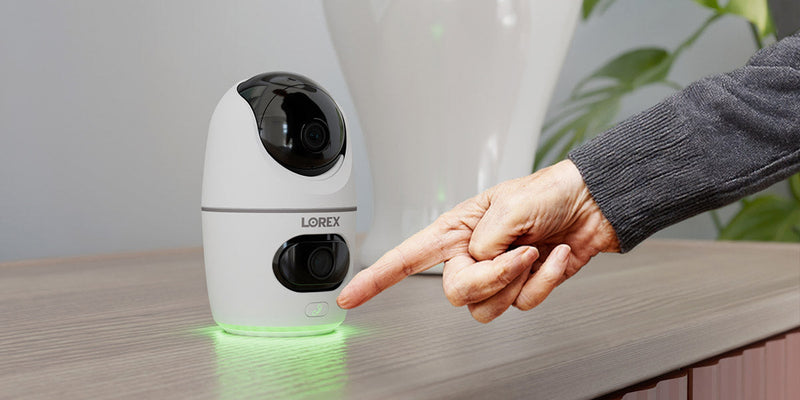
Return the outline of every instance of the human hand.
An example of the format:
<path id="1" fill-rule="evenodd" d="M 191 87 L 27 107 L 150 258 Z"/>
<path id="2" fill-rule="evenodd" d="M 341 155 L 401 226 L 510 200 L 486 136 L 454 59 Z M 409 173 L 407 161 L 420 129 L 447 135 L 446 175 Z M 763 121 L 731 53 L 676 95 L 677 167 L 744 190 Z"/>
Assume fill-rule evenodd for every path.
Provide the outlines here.
<path id="1" fill-rule="evenodd" d="M 450 302 L 455 306 L 467 305 L 473 317 L 483 323 L 489 322 L 504 312 L 512 305 L 522 310 L 528 310 L 540 304 L 555 287 L 574 274 L 599 252 L 619 251 L 619 244 L 615 232 L 592 198 L 578 170 L 571 161 L 566 160 L 526 177 L 504 182 L 458 205 L 438 218 L 430 225 L 385 254 L 370 267 L 358 273 L 342 291 L 337 300 L 340 307 L 347 309 L 356 307 L 408 276 L 444 262 L 443 289 Z"/>

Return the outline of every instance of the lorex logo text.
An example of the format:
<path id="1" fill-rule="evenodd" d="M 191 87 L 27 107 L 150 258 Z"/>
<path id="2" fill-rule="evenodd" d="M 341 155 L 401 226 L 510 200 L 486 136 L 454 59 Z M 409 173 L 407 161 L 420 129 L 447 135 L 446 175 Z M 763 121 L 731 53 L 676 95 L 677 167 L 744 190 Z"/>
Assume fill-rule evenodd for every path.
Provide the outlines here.
<path id="1" fill-rule="evenodd" d="M 339 227 L 339 217 L 309 217 L 307 220 L 306 217 L 301 217 L 301 227 L 305 228 L 322 227 Z"/>

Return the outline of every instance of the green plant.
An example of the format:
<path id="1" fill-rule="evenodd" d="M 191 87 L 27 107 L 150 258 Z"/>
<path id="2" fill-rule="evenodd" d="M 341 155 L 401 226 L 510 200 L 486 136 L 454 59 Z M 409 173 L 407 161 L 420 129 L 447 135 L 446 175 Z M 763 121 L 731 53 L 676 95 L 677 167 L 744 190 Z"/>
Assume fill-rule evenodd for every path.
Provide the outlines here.
<path id="1" fill-rule="evenodd" d="M 734 16 L 745 19 L 750 25 L 757 48 L 763 47 L 764 40 L 774 36 L 775 31 L 766 0 L 729 0 L 724 6 L 717 0 L 694 0 L 697 4 L 712 11 L 711 15 L 690 35 L 673 50 L 657 47 L 638 48 L 624 52 L 596 70 L 577 84 L 569 97 L 562 105 L 562 110 L 548 120 L 543 129 L 543 137 L 535 158 L 534 171 L 548 162 L 563 159 L 572 148 L 611 127 L 620 109 L 621 99 L 646 86 L 661 85 L 678 90 L 682 87 L 669 79 L 669 74 L 677 59 L 717 20 L 726 16 Z M 787 180 L 792 196 L 788 198 L 772 195 L 760 194 L 741 201 L 738 213 L 726 223 L 722 223 L 716 211 L 709 212 L 720 239 L 740 240 L 800 241 L 800 173 Z M 607 8 L 616 0 L 583 0 L 582 16 L 585 20 Z"/>

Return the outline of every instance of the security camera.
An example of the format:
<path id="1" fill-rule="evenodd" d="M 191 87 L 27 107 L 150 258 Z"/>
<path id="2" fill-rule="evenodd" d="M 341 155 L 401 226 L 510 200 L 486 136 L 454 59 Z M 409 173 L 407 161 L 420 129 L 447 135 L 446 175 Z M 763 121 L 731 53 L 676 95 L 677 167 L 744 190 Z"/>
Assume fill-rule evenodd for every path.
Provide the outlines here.
<path id="1" fill-rule="evenodd" d="M 347 143 L 345 116 L 332 97 L 318 84 L 304 76 L 283 72 L 259 74 L 234 86 L 222 97 L 211 118 L 205 156 L 201 207 L 205 268 L 209 299 L 213 317 L 217 324 L 230 333 L 263 336 L 293 336 L 322 334 L 334 330 L 345 319 L 345 311 L 337 306 L 336 298 L 344 283 L 351 278 L 354 270 L 352 245 L 355 241 L 355 191 L 353 179 L 352 146 Z"/>

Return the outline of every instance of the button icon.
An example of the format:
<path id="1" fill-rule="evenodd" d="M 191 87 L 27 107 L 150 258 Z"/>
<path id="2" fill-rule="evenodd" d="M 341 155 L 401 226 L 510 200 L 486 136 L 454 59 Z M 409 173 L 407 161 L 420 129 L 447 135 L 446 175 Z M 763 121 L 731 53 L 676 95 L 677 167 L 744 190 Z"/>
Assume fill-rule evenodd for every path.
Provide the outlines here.
<path id="1" fill-rule="evenodd" d="M 309 317 L 321 317 L 326 315 L 328 311 L 329 307 L 327 302 L 315 302 L 307 305 L 305 309 L 305 314 Z"/>

